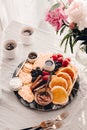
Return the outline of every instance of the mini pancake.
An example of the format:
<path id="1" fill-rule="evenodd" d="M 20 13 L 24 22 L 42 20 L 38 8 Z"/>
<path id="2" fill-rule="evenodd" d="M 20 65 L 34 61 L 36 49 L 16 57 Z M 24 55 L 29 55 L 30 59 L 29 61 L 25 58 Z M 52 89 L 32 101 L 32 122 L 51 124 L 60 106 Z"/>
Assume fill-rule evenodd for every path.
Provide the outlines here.
<path id="1" fill-rule="evenodd" d="M 75 73 L 73 69 L 69 67 L 62 67 L 64 68 L 60 68 L 59 71 L 56 72 L 57 75 L 60 71 L 61 72 L 68 73 L 70 76 L 72 80 L 72 82 L 75 78 Z"/>
<path id="2" fill-rule="evenodd" d="M 26 101 L 30 103 L 31 102 L 34 100 L 34 96 L 29 86 L 25 85 L 27 86 L 23 86 L 18 92 L 19 95 Z"/>
<path id="3" fill-rule="evenodd" d="M 49 87 L 52 88 L 55 86 L 60 86 L 66 89 L 67 91 L 68 86 L 67 82 L 64 78 L 60 77 L 58 77 L 53 79 L 52 79 L 49 84 Z"/>
<path id="4" fill-rule="evenodd" d="M 64 78 L 67 82 L 68 86 L 67 91 L 72 88 L 72 80 L 68 73 L 60 72 L 56 75 L 59 77 L 60 77 Z"/>
<path id="5" fill-rule="evenodd" d="M 57 78 L 57 75 L 52 75 L 51 79 Z"/>
<path id="6" fill-rule="evenodd" d="M 51 90 L 51 91 L 53 95 L 53 101 L 51 101 L 55 104 L 64 105 L 68 102 L 68 96 L 66 91 L 63 87 L 59 86 L 54 86 Z"/>

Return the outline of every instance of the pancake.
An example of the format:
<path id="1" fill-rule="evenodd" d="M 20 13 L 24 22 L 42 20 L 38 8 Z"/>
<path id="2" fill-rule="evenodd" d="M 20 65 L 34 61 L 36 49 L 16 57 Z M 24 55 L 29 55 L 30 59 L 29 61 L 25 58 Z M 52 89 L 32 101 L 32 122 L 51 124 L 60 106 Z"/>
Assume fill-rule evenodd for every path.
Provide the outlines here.
<path id="1" fill-rule="evenodd" d="M 51 91 L 53 95 L 53 101 L 51 101 L 55 104 L 64 105 L 68 102 L 68 96 L 66 91 L 63 87 L 59 86 L 54 86 L 51 90 Z"/>
<path id="2" fill-rule="evenodd" d="M 66 89 L 67 91 L 68 86 L 67 82 L 64 78 L 60 77 L 58 77 L 53 79 L 52 79 L 49 84 L 49 87 L 52 88 L 55 86 L 60 86 Z"/>
<path id="3" fill-rule="evenodd" d="M 67 91 L 69 91 L 72 87 L 73 83 L 72 85 L 72 80 L 68 73 L 60 72 L 56 75 L 59 77 L 60 77 L 64 78 L 67 82 L 68 86 Z"/>
<path id="4" fill-rule="evenodd" d="M 60 68 L 59 71 L 56 72 L 57 75 L 60 71 L 61 72 L 68 73 L 72 80 L 72 82 L 75 78 L 75 73 L 73 69 L 69 67 L 62 67 L 64 68 Z"/>

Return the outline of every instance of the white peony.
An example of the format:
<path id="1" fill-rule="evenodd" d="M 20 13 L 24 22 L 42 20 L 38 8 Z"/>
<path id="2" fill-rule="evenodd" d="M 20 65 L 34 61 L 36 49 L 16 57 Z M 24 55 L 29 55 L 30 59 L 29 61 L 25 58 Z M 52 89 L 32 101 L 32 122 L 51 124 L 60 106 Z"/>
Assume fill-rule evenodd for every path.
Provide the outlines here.
<path id="1" fill-rule="evenodd" d="M 74 0 L 70 5 L 68 9 L 67 8 L 66 12 L 68 16 L 68 20 L 69 22 L 73 22 L 76 23 L 80 31 L 81 30 L 82 30 L 87 27 L 87 2 L 82 0 Z"/>

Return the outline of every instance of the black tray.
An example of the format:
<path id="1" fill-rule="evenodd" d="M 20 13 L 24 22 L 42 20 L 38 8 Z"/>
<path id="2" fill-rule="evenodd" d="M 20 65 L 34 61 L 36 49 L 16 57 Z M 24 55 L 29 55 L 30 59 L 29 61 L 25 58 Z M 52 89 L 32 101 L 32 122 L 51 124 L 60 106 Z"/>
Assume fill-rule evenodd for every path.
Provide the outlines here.
<path id="1" fill-rule="evenodd" d="M 31 103 L 28 102 L 23 99 L 18 93 L 18 91 L 14 91 L 15 94 L 19 101 L 25 106 L 29 108 L 41 111 L 51 111 L 63 108 L 72 102 L 73 100 L 76 96 L 79 89 L 79 77 L 78 77 L 74 85 L 70 95 L 69 98 L 69 100 L 67 104 L 65 105 L 56 105 L 52 103 L 49 104 L 49 105 L 42 107 L 44 106 L 41 106 L 34 101 Z M 15 77 L 17 73 L 21 66 L 22 66 L 23 62 L 22 63 L 18 65 L 18 66 L 13 74 L 13 77 Z"/>

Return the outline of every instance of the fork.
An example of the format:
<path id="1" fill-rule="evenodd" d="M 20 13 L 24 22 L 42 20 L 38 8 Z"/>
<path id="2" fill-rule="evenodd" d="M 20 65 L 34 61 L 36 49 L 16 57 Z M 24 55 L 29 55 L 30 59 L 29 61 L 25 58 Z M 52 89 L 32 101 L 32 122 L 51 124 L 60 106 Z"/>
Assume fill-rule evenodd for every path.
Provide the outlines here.
<path id="1" fill-rule="evenodd" d="M 30 127 L 29 128 L 21 129 L 22 130 L 31 130 L 29 129 L 34 130 L 42 130 L 40 129 L 44 130 L 42 129 L 47 130 L 53 129 L 52 128 L 54 129 L 55 126 L 55 129 L 60 126 L 62 126 L 62 122 L 63 124 L 62 120 L 64 120 L 69 114 L 69 113 L 65 111 L 66 112 L 64 112 L 59 115 L 54 119 L 41 122 L 38 126 Z M 49 128 L 50 128 L 51 129 L 49 129 Z"/>
<path id="2" fill-rule="evenodd" d="M 63 123 L 62 121 L 57 121 L 59 122 L 54 123 L 53 126 L 49 126 L 43 130 L 54 130 L 58 129 L 62 127 Z"/>

